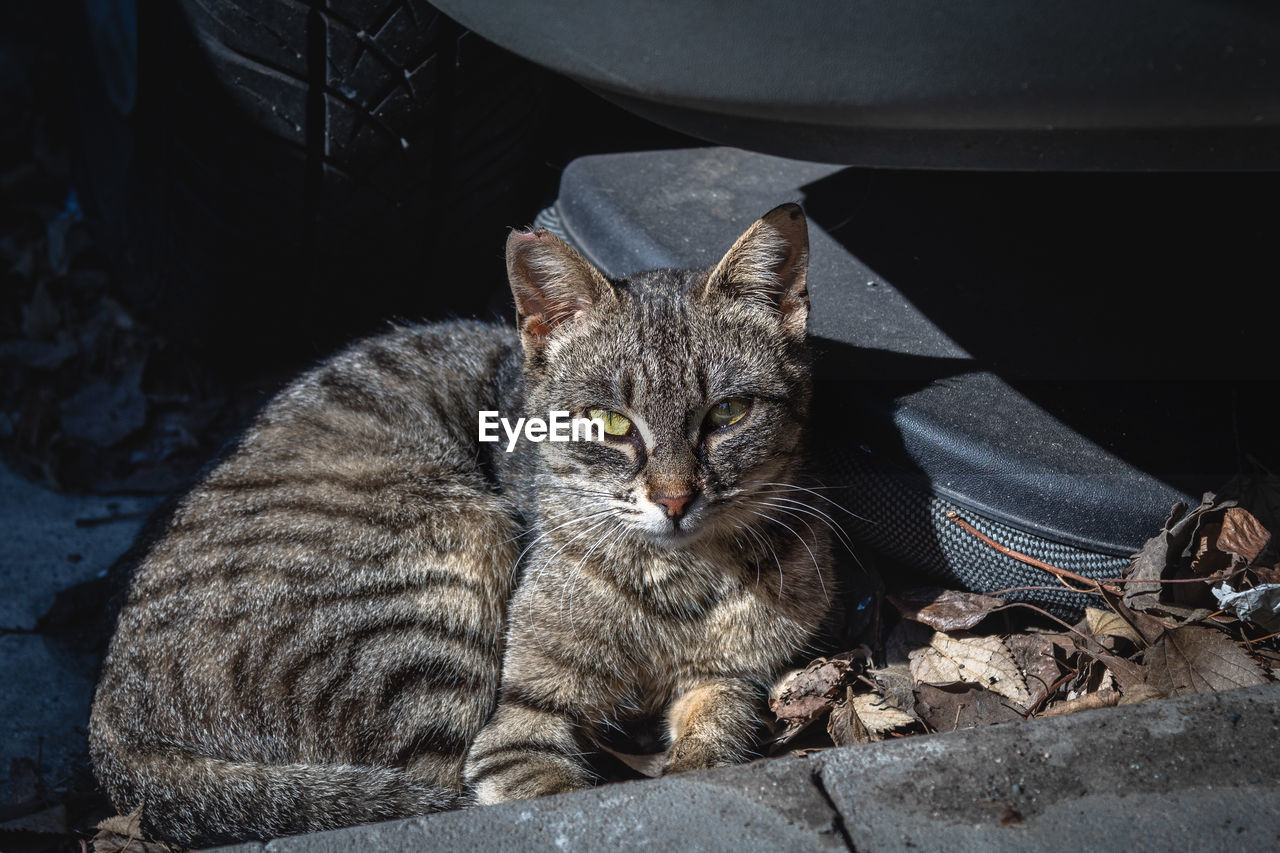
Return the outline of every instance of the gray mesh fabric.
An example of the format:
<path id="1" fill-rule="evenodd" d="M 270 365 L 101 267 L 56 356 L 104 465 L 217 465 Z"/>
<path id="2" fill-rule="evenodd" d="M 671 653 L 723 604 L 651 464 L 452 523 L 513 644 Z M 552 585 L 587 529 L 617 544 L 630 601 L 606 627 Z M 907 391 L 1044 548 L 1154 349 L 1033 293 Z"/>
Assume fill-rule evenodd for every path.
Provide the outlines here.
<path id="1" fill-rule="evenodd" d="M 1032 602 L 1066 618 L 1076 618 L 1095 597 L 1070 591 L 1048 572 L 1007 556 L 977 538 L 946 516 L 951 510 L 993 540 L 1013 550 L 1049 564 L 1093 578 L 1118 577 L 1130 561 L 1126 558 L 1093 552 L 1055 542 L 984 517 L 957 504 L 912 487 L 901 474 L 890 470 L 857 452 L 828 460 L 833 498 L 863 521 L 844 516 L 844 527 L 855 540 L 947 585 L 977 592 L 998 593 L 1007 600 Z"/>

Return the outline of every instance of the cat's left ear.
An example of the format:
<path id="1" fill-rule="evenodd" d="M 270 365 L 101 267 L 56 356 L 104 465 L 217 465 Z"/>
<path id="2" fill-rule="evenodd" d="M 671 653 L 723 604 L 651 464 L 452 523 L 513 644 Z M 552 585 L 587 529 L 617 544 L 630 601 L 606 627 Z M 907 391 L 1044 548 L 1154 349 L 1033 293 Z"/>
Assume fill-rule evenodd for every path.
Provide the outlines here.
<path id="1" fill-rule="evenodd" d="M 711 271 L 704 293 L 709 296 L 717 292 L 755 303 L 777 315 L 783 331 L 803 339 L 809 310 L 807 279 L 809 249 L 806 217 L 798 204 L 786 203 L 775 208 L 752 224 Z"/>
<path id="2" fill-rule="evenodd" d="M 540 352 L 555 329 L 571 323 L 613 294 L 612 286 L 597 269 L 570 246 L 551 232 L 540 229 L 531 232 L 513 231 L 508 238 L 506 254 L 509 279 L 517 308 L 519 329 L 525 354 L 531 356 Z"/>

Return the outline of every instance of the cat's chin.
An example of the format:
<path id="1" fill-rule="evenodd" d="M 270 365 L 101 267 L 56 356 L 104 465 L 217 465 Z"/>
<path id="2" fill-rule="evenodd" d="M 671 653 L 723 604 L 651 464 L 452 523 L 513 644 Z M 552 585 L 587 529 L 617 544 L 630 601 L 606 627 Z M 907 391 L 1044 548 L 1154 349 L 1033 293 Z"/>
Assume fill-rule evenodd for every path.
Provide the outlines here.
<path id="1" fill-rule="evenodd" d="M 660 549 L 675 550 L 686 548 L 704 538 L 708 530 L 707 526 L 703 524 L 690 529 L 677 529 L 669 527 L 657 530 L 645 527 L 636 529 L 637 535 L 645 542 Z"/>

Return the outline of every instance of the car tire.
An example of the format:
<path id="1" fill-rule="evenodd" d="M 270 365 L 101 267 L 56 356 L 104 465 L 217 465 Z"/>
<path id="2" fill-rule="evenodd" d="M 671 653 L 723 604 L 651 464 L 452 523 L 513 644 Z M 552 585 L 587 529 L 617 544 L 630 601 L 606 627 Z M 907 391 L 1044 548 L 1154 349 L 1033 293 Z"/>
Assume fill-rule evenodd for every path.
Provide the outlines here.
<path id="1" fill-rule="evenodd" d="M 305 5 L 291 0 L 190 0 L 153 4 L 126 0 L 86 0 L 86 49 L 81 50 L 79 187 L 86 211 L 119 275 L 128 306 L 161 326 L 168 336 L 218 350 L 230 359 L 251 362 L 304 336 L 318 348 L 390 314 L 435 316 L 484 312 L 487 286 L 457 286 L 458 276 L 501 275 L 500 252 L 488 251 L 531 202 L 525 161 L 542 87 L 537 69 L 478 38 L 419 0 L 333 0 Z"/>

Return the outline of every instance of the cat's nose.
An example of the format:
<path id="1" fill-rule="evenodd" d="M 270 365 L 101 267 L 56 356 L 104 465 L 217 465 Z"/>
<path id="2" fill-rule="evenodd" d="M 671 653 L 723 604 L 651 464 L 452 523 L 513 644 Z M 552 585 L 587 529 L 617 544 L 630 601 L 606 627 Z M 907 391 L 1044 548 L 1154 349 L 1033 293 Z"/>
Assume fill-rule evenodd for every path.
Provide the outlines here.
<path id="1" fill-rule="evenodd" d="M 678 518 L 682 516 L 688 504 L 694 499 L 695 495 L 691 491 L 686 493 L 670 495 L 666 494 L 657 494 L 650 497 L 653 502 L 663 507 L 667 516 L 671 518 Z"/>

